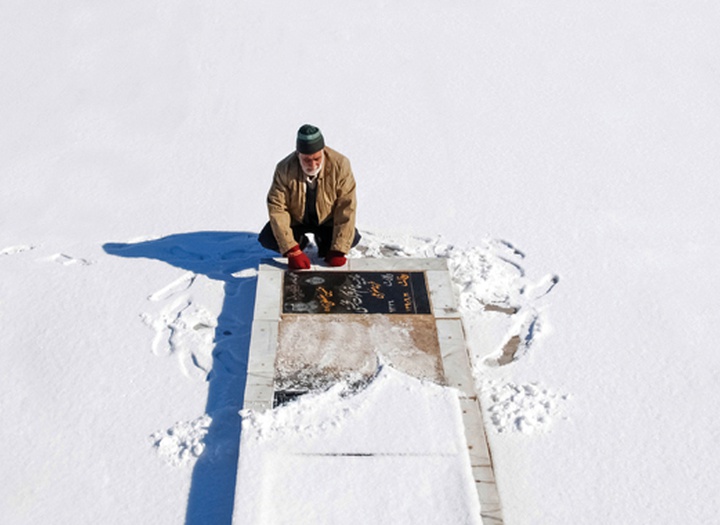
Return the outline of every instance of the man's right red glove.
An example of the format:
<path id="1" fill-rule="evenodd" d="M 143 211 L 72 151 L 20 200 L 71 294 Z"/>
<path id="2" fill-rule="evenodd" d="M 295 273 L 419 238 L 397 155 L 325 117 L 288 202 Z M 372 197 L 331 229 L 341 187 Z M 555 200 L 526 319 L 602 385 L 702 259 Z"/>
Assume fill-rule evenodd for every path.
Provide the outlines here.
<path id="1" fill-rule="evenodd" d="M 299 245 L 295 245 L 295 246 L 285 253 L 285 255 L 288 259 L 288 266 L 291 270 L 310 269 L 311 267 L 311 263 L 309 259 L 305 253 L 300 249 Z"/>

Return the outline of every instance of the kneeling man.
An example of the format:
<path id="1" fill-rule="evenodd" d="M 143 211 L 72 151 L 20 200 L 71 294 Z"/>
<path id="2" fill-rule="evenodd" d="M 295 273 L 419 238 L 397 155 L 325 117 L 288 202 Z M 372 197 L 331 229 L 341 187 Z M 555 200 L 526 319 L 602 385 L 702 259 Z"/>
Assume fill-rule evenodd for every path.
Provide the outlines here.
<path id="1" fill-rule="evenodd" d="M 269 220 L 259 235 L 259 242 L 266 248 L 279 252 L 288 258 L 289 269 L 309 269 L 311 265 L 308 257 L 303 251 L 308 242 L 307 233 L 312 233 L 318 248 L 318 254 L 331 266 L 343 266 L 346 262 L 346 253 L 361 240 L 355 226 L 356 202 L 356 186 L 349 160 L 339 153 L 325 146 L 323 135 L 317 127 L 305 124 L 298 131 L 295 151 L 277 164 L 272 184 L 267 197 Z"/>

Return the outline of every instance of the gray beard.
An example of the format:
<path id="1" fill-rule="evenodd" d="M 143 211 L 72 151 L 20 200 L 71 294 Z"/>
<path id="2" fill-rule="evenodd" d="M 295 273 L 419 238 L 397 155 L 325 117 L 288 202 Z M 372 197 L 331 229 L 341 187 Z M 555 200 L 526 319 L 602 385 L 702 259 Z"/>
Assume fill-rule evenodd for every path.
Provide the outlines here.
<path id="1" fill-rule="evenodd" d="M 308 178 L 313 179 L 318 175 L 323 168 L 324 166 L 324 158 L 323 161 L 317 169 L 312 172 L 308 172 L 301 166 L 303 172 Z"/>

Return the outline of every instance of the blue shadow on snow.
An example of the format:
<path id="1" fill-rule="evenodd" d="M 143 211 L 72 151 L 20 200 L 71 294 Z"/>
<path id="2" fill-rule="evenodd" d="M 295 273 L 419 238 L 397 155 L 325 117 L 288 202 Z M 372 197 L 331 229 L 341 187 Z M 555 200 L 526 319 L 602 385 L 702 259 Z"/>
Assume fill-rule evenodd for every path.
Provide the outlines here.
<path id="1" fill-rule="evenodd" d="M 230 525 L 232 520 L 241 427 L 238 412 L 242 409 L 257 281 L 256 274 L 251 272 L 249 277 L 233 277 L 234 273 L 258 268 L 260 260 L 275 255 L 260 246 L 256 233 L 207 231 L 176 234 L 157 239 L 135 243 L 108 243 L 103 246 L 106 253 L 120 257 L 154 259 L 224 283 L 225 297 L 215 332 L 212 368 L 207 378 L 209 383 L 206 412 L 213 420 L 204 441 L 205 448 L 195 465 L 192 476 L 185 525 Z"/>

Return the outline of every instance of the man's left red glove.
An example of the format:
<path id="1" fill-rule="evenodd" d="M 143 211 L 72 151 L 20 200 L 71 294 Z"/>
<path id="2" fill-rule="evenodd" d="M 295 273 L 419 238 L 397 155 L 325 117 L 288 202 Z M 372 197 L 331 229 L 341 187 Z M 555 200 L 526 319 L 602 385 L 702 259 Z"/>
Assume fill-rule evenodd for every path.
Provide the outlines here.
<path id="1" fill-rule="evenodd" d="M 337 267 L 345 265 L 347 261 L 345 254 L 339 251 L 331 250 L 326 254 L 325 260 L 329 266 Z"/>

